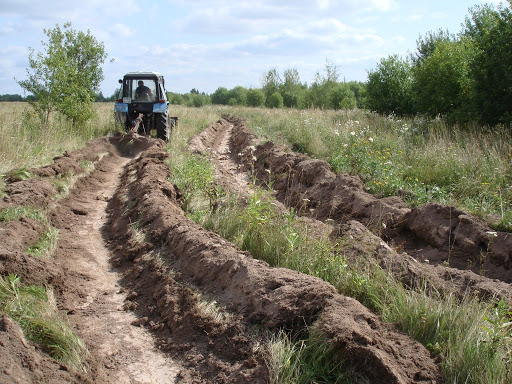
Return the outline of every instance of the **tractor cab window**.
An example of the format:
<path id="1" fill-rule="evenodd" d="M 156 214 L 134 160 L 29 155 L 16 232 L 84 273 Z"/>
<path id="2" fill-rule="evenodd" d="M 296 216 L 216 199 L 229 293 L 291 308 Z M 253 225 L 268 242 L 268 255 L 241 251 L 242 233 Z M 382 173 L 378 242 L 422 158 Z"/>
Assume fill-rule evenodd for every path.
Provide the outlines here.
<path id="1" fill-rule="evenodd" d="M 157 98 L 156 86 L 155 81 L 150 79 L 131 79 L 128 81 L 129 93 L 131 98 L 136 101 L 153 101 Z"/>

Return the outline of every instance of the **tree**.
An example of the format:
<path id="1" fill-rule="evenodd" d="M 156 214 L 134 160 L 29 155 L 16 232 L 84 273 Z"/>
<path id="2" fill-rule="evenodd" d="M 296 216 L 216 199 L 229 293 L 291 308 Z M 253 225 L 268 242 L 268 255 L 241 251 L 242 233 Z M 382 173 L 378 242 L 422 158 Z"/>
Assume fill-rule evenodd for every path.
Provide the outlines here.
<path id="1" fill-rule="evenodd" d="M 211 96 L 211 100 L 213 104 L 223 105 L 227 105 L 230 97 L 228 89 L 224 87 L 219 87 Z"/>
<path id="2" fill-rule="evenodd" d="M 433 52 L 414 67 L 414 83 L 415 105 L 419 112 L 433 116 L 440 115 L 447 116 L 451 122 L 460 122 L 469 121 L 472 117 L 473 112 L 472 103 L 472 81 L 470 75 L 470 64 L 474 55 L 473 43 L 468 39 L 463 39 L 459 41 L 445 41 L 437 44 Z"/>
<path id="3" fill-rule="evenodd" d="M 251 107 L 263 107 L 265 104 L 265 95 L 262 90 L 258 89 L 249 89 L 247 92 L 247 105 Z"/>
<path id="4" fill-rule="evenodd" d="M 354 109 L 357 105 L 355 96 L 348 84 L 338 83 L 333 88 L 329 96 L 329 104 L 330 108 L 337 110 L 342 109 Z"/>
<path id="5" fill-rule="evenodd" d="M 41 41 L 45 51 L 36 53 L 29 47 L 29 67 L 27 71 L 28 79 L 17 82 L 21 87 L 35 96 L 35 100 L 30 102 L 41 118 L 43 126 L 47 125 L 50 114 L 53 110 L 57 110 L 72 121 L 74 125 L 82 124 L 93 116 L 94 112 L 92 106 L 103 77 L 102 65 L 107 56 L 105 52 L 103 43 L 98 42 L 89 32 L 85 33 L 71 29 L 71 23 L 65 23 L 62 30 L 57 23 L 55 28 L 43 31 L 49 41 Z"/>
<path id="6" fill-rule="evenodd" d="M 474 82 L 474 95 L 475 111 L 480 122 L 490 124 L 496 124 L 503 123 L 508 125 L 512 123 L 512 114 L 511 110 L 512 100 L 512 10 L 508 7 L 499 6 L 497 9 L 489 5 L 473 7 L 470 11 L 470 15 L 466 20 L 464 32 L 464 36 L 472 40 L 476 50 L 474 58 L 470 64 L 471 76 Z"/>
<path id="7" fill-rule="evenodd" d="M 282 81 L 279 74 L 275 68 L 274 68 L 264 73 L 262 81 L 262 91 L 264 92 L 267 103 L 271 95 L 279 91 L 282 84 Z"/>
<path id="8" fill-rule="evenodd" d="M 440 29 L 434 32 L 430 31 L 424 36 L 420 36 L 416 42 L 417 46 L 416 52 L 411 55 L 411 59 L 414 65 L 420 65 L 433 54 L 435 50 L 438 45 L 455 41 L 455 36 L 446 31 Z"/>
<path id="9" fill-rule="evenodd" d="M 235 104 L 229 104 L 232 105 L 238 105 L 243 106 L 247 104 L 247 91 L 244 87 L 240 86 L 236 86 L 236 87 L 229 91 L 229 97 L 228 104 L 231 99 L 234 99 Z"/>
<path id="10" fill-rule="evenodd" d="M 282 108 L 283 106 L 283 99 L 282 95 L 278 92 L 276 91 L 271 95 L 267 101 L 267 106 L 270 108 Z"/>
<path id="11" fill-rule="evenodd" d="M 366 88 L 366 106 L 370 109 L 382 113 L 395 113 L 401 115 L 413 113 L 412 92 L 412 86 L 413 76 L 411 64 L 407 59 L 403 59 L 398 55 L 391 55 L 386 58 L 381 59 L 376 69 L 368 72 L 368 80 Z"/>

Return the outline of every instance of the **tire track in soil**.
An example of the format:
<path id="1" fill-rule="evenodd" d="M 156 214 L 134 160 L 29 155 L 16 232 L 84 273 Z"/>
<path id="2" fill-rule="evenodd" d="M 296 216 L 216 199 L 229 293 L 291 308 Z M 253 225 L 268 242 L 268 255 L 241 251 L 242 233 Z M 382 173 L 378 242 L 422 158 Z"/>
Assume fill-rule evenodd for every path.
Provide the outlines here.
<path id="1" fill-rule="evenodd" d="M 86 178 L 79 180 L 68 197 L 62 201 L 52 213 L 52 221 L 59 230 L 59 246 L 55 257 L 71 275 L 80 276 L 82 280 L 71 283 L 80 286 L 80 297 L 65 295 L 63 306 L 67 307 L 71 322 L 75 324 L 77 332 L 93 354 L 106 361 L 105 382 L 125 384 L 139 383 L 144 384 L 148 383 L 161 384 L 174 382 L 181 369 L 177 363 L 156 347 L 156 340 L 146 328 L 140 326 L 141 320 L 135 313 L 123 307 L 130 292 L 120 287 L 119 282 L 123 276 L 119 271 L 113 269 L 110 262 L 112 255 L 107 248 L 102 233 L 107 221 L 107 203 L 112 197 L 119 184 L 121 174 L 129 158 L 111 155 L 94 171 Z"/>

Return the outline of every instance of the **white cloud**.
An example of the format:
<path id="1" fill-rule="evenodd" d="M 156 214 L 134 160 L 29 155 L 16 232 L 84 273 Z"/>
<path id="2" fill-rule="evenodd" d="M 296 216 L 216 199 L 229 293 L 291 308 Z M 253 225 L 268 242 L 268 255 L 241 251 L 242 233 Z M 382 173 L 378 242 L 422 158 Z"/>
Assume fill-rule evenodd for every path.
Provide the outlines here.
<path id="1" fill-rule="evenodd" d="M 119 23 L 114 25 L 108 30 L 117 37 L 126 38 L 134 35 L 135 31 L 130 27 L 124 24 L 119 24 Z"/>

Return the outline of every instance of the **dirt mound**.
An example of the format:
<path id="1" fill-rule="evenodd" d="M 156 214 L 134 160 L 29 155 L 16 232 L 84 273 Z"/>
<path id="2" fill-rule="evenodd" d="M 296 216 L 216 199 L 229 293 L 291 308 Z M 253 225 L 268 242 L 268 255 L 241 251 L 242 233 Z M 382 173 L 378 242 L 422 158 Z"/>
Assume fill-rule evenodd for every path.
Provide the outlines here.
<path id="1" fill-rule="evenodd" d="M 359 177 L 345 174 L 334 174 L 325 161 L 310 159 L 303 154 L 291 152 L 286 148 L 270 142 L 260 143 L 247 127 L 244 120 L 235 117 L 225 116 L 226 120 L 234 125 L 230 147 L 231 153 L 239 153 L 247 155 L 235 157 L 248 171 L 254 172 L 258 180 L 267 185 L 271 184 L 279 201 L 303 214 L 324 221 L 331 219 L 338 225 L 355 220 L 363 225 L 365 236 L 371 238 L 372 234 L 368 230 L 378 235 L 395 249 L 406 252 L 417 260 L 429 265 L 414 262 L 409 258 L 387 251 L 386 264 L 402 268 L 404 258 L 411 261 L 401 274 L 407 276 L 404 280 L 420 280 L 427 276 L 442 289 L 450 287 L 441 281 L 456 279 L 455 290 L 463 296 L 468 288 L 482 295 L 511 296 L 512 292 L 508 283 L 512 281 L 511 257 L 512 253 L 512 234 L 493 231 L 479 219 L 450 207 L 432 204 L 410 210 L 399 197 L 378 198 L 366 192 Z M 362 254 L 371 257 L 373 251 Z M 335 234 L 344 230 L 335 229 Z"/>
<path id="2" fill-rule="evenodd" d="M 161 279 L 159 284 L 143 284 L 135 288 L 152 292 L 154 302 L 150 306 L 158 309 L 158 315 L 172 330 L 170 344 L 202 356 L 210 356 L 207 360 L 192 359 L 192 363 L 213 382 L 220 382 L 222 376 L 226 382 L 256 382 L 268 380 L 262 357 L 246 336 L 254 326 L 293 331 L 304 331 L 304 324 L 311 324 L 332 339 L 335 347 L 342 359 L 376 383 L 427 382 L 442 382 L 440 371 L 423 346 L 384 324 L 366 308 L 356 301 L 339 295 L 331 285 L 317 278 L 280 268 L 271 268 L 264 262 L 256 260 L 227 241 L 195 224 L 185 216 L 179 207 L 179 195 L 174 186 L 167 181 L 169 171 L 165 162 L 166 153 L 152 147 L 127 167 L 123 183 L 125 190 L 120 190 L 113 201 L 112 216 L 113 239 L 119 250 L 133 249 L 118 263 L 129 263 L 133 259 L 139 274 L 148 269 L 145 256 L 150 252 L 156 253 L 173 272 L 172 278 Z M 213 298 L 221 310 L 226 313 L 224 323 L 207 323 L 194 309 L 194 300 L 187 291 L 187 287 L 192 287 L 205 297 Z M 126 229 L 128 222 L 137 222 L 145 231 L 153 246 L 149 249 L 144 246 L 130 244 Z M 197 324 L 207 324 L 207 334 L 199 337 L 195 331 Z"/>

